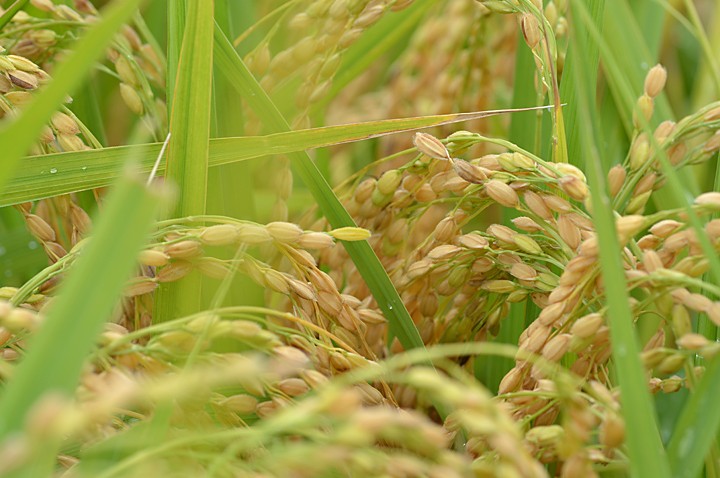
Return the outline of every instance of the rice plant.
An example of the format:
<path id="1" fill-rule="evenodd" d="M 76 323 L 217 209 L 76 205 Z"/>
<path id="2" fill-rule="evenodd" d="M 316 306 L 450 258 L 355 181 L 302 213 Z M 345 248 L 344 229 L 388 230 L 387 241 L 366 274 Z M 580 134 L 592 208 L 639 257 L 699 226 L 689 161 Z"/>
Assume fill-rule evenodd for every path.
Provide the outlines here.
<path id="1" fill-rule="evenodd" d="M 14 0 L 0 6 L 0 266 L 0 476 L 33 477 L 211 476 L 216 477 L 675 477 L 720 476 L 720 410 L 713 401 L 720 391 L 720 168 L 720 5 L 710 0 L 266 0 L 260 1 Z"/>

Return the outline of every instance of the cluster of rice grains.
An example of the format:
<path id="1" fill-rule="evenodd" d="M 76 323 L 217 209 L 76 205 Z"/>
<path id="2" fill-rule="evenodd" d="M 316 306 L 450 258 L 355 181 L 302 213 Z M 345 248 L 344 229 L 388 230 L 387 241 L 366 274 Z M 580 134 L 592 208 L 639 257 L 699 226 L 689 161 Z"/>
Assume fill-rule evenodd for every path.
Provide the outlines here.
<path id="1" fill-rule="evenodd" d="M 424 20 L 412 31 L 408 43 L 397 56 L 389 55 L 378 57 L 373 67 L 343 89 L 328 106 L 327 122 L 333 124 L 380 119 L 488 110 L 509 102 L 514 64 L 513 57 L 517 42 L 517 25 L 510 16 L 495 15 L 472 0 L 458 0 L 450 2 L 431 2 L 418 5 L 415 14 L 425 12 Z M 352 173 L 347 167 L 355 158 L 350 148 L 336 148 L 331 159 L 333 177 L 338 183 Z M 380 139 L 378 148 L 384 155 L 410 147 L 407 135 L 390 135 Z M 507 118 L 496 117 L 465 122 L 464 127 L 471 130 L 492 131 L 502 128 Z M 376 69 L 385 68 L 393 72 L 384 80 L 382 88 L 376 88 Z M 449 134 L 452 130 L 446 125 L 439 131 Z"/>
<path id="2" fill-rule="evenodd" d="M 97 9 L 87 0 L 77 0 L 74 7 L 50 0 L 31 0 L 33 10 L 17 12 L 4 30 L 0 44 L 3 48 L 2 74 L 3 112 L 11 115 L 15 109 L 27 104 L 31 93 L 49 79 L 48 73 L 87 26 L 97 21 Z M 146 119 L 148 127 L 157 139 L 164 138 L 165 120 L 165 107 L 163 101 L 155 98 L 155 92 L 164 90 L 164 59 L 135 28 L 125 25 L 106 54 L 113 68 L 102 70 L 119 80 L 121 96 L 130 110 Z M 41 137 L 35 153 L 40 154 L 51 152 L 76 151 L 91 147 L 100 147 L 99 143 L 82 123 L 73 117 L 74 125 L 66 121 L 60 123 L 52 122 Z M 66 103 L 71 104 L 73 99 L 68 98 Z"/>
<path id="3" fill-rule="evenodd" d="M 291 470 L 298 476 L 317 476 L 330 470 L 343 474 L 360 473 L 372 476 L 467 476 L 475 470 L 533 471 L 530 476 L 543 476 L 542 468 L 522 446 L 523 436 L 510 417 L 481 387 L 437 374 L 433 369 L 381 364 L 368 358 L 384 357 L 385 320 L 369 303 L 339 292 L 332 279 L 318 268 L 312 252 L 336 249 L 336 239 L 355 240 L 367 237 L 362 229 L 337 229 L 328 233 L 305 231 L 290 223 L 259 224 L 210 217 L 198 219 L 215 225 L 191 228 L 180 221 L 161 223 L 152 245 L 140 254 L 139 261 L 151 273 L 128 283 L 126 295 L 146 296 L 161 282 L 179 280 L 193 268 L 218 279 L 238 271 L 286 298 L 292 306 L 289 313 L 262 307 L 236 306 L 209 310 L 161 324 L 144 324 L 135 330 L 116 323 L 108 324 L 86 369 L 74 404 L 52 396 L 40 403 L 29 420 L 27 442 L 9 443 L 0 455 L 10 457 L 7 468 L 22 462 L 23 448 L 60 435 L 70 444 L 95 443 L 129 430 L 133 421 L 150 419 L 157 404 L 173 399 L 171 425 L 183 450 L 183 461 L 173 454 L 138 464 L 133 473 L 166 472 L 177 468 L 179 460 L 201 473 L 216 457 L 208 452 L 207 437 L 216 435 L 209 450 L 233 449 L 234 458 L 220 468 L 235 476 L 284 476 Z M 12 375 L 12 364 L 24 350 L 24 336 L 37 328 L 51 299 L 26 289 L 7 289 L 1 293 L 20 307 L 2 303 L 0 324 L 3 328 L 5 376 Z M 397 407 L 399 399 L 409 403 L 411 395 L 452 410 L 450 429 L 420 412 Z M 246 253 L 257 245 L 269 257 L 271 248 L 284 258 L 275 268 Z M 452 441 L 463 441 L 467 430 L 472 433 L 473 455 L 484 457 L 482 463 L 468 454 L 453 452 Z M 227 245 L 238 251 L 231 260 L 211 257 L 203 249 Z M 65 467 L 84 466 L 76 454 L 68 453 L 59 460 Z M 214 340 L 234 341 L 233 353 L 217 353 Z M 196 442 L 183 438 L 183 430 L 205 431 Z M 72 261 L 79 251 L 73 250 L 61 261 Z M 402 385 L 403 397 L 395 395 Z"/>
<path id="4" fill-rule="evenodd" d="M 519 338 L 519 358 L 500 384 L 499 395 L 518 422 L 530 428 L 526 440 L 543 463 L 565 463 L 566 476 L 590 476 L 592 463 L 607 464 L 616 456 L 614 450 L 623 444 L 624 426 L 608 369 L 611 350 L 606 319 L 607 308 L 599 267 L 597 239 L 588 209 L 590 192 L 583 172 L 570 164 L 548 163 L 512 145 L 509 151 L 467 160 L 456 158 L 484 137 L 460 130 L 442 141 L 422 132 L 413 137 L 419 156 L 402 167 L 385 171 L 377 178 L 357 179 L 344 203 L 359 225 L 373 232 L 370 241 L 393 280 L 425 343 L 482 341 L 496 335 L 511 304 L 530 300 L 540 310 Z M 624 266 L 633 297 L 632 312 L 642 326 L 654 315 L 663 318 L 658 322 L 649 321 L 657 331 L 648 339 L 643 352 L 650 390 L 668 393 L 693 384 L 703 368 L 694 366 L 697 355 L 709 357 L 718 352 L 717 344 L 692 331 L 691 318 L 697 314 L 720 326 L 720 302 L 708 298 L 716 289 L 702 279 L 709 266 L 699 240 L 683 209 L 667 209 L 643 217 L 644 207 L 653 192 L 665 184 L 661 164 L 664 155 L 674 167 L 701 163 L 720 151 L 720 104 L 714 103 L 679 121 L 660 123 L 651 141 L 639 126 L 652 115 L 653 99 L 663 89 L 666 73 L 660 65 L 650 69 L 636 112 L 636 130 L 626 162 L 611 169 L 608 180 L 617 214 L 616 228 L 623 247 Z M 344 292 L 365 301 L 371 300 L 366 286 L 341 248 L 322 250 L 320 260 L 337 284 L 345 284 Z M 560 395 L 541 368 L 525 358 L 528 352 L 565 366 L 586 383 L 584 391 L 579 384 L 572 394 Z M 711 218 L 720 210 L 720 193 L 712 192 L 695 197 L 692 209 L 705 223 L 704 231 L 716 249 L 720 240 L 720 220 Z M 473 230 L 474 220 L 493 204 L 517 211 L 512 227 L 492 223 L 482 231 Z M 392 389 L 402 407 L 422 406 L 401 384 Z M 374 350 L 383 350 L 375 334 L 365 339 Z M 397 340 L 387 346 L 393 353 L 403 350 Z M 684 377 L 675 374 L 684 368 Z"/>
<path id="5" fill-rule="evenodd" d="M 590 192 L 583 172 L 569 164 L 548 162 L 511 144 L 460 130 L 443 139 L 417 132 L 409 162 L 394 154 L 378 177 L 365 177 L 367 169 L 351 178 L 339 196 L 359 227 L 329 230 L 325 221 L 310 215 L 293 225 L 284 203 L 292 191 L 292 174 L 284 163 L 276 180 L 279 200 L 267 225 L 213 215 L 159 222 L 150 243 L 138 258 L 138 274 L 126 285 L 125 300 L 101 336 L 72 403 L 51 396 L 37 406 L 28 422 L 26 442 L 6 443 L 0 450 L 0 472 L 22 463 L 25 448 L 59 436 L 67 441 L 59 460 L 70 476 L 94 455 L 85 447 L 119 435 L 158 413 L 157 404 L 169 404 L 170 433 L 157 454 L 153 444 L 138 443 L 143 453 L 123 464 L 130 476 L 161 476 L 182 470 L 199 475 L 210 469 L 222 476 L 309 476 L 334 475 L 462 477 L 468 476 L 585 477 L 614 460 L 622 461 L 625 427 L 610 370 L 611 353 L 605 296 L 598 263 L 598 244 L 588 207 Z M 659 65 L 650 70 L 635 110 L 635 130 L 626 162 L 611 169 L 608 179 L 637 324 L 651 324 L 643 354 L 650 390 L 670 393 L 691 385 L 702 372 L 694 360 L 716 354 L 719 346 L 691 330 L 696 316 L 720 325 L 720 303 L 709 298 L 717 289 L 702 279 L 709 266 L 698 235 L 681 209 L 643 215 L 653 192 L 664 186 L 663 162 L 679 167 L 701 163 L 720 150 L 720 104 L 712 104 L 677 122 L 664 122 L 651 134 L 643 132 L 665 82 L 665 72 Z M 385 117 L 483 109 L 483 92 L 497 89 L 489 80 L 506 76 L 504 56 L 483 54 L 498 45 L 480 42 L 489 12 L 517 12 L 510 1 L 467 1 L 441 5 L 445 18 L 422 24 L 400 62 L 409 73 L 394 77 L 380 99 Z M 244 60 L 269 93 L 297 87 L 295 128 L 308 127 L 314 108 L 326 98 L 345 51 L 384 14 L 411 6 L 411 1 L 324 0 L 267 11 L 294 35 L 292 48 L 272 52 L 277 26 Z M 401 342 L 389 339 L 387 322 L 339 241 L 369 240 L 396 287 L 426 346 L 489 341 L 497 336 L 514 303 L 537 311 L 520 336 L 513 367 L 506 373 L 495 398 L 471 376 L 473 361 L 454 355 L 429 369 L 420 359 L 403 361 Z M 17 206 L 54 264 L 20 289 L 0 288 L 0 376 L 8 378 L 25 347 L 25 339 L 42 321 L 56 282 L 79 254 L 91 221 L 72 197 Z M 54 58 L 75 27 L 82 28 L 97 13 L 89 3 L 77 0 L 75 9 L 46 0 L 32 0 L 33 6 L 64 25 L 62 30 L 27 28 L 35 22 L 24 12 L 11 23 L 18 35 L 0 40 L 6 50 L 0 55 L 2 110 L 11 116 L 46 79 Z M 223 283 L 242 273 L 266 289 L 264 306 L 217 307 L 162 323 L 152 323 L 152 293 L 162 284 L 182 279 L 194 270 Z M 144 115 L 156 136 L 164 132 L 164 108 L 152 92 L 163 85 L 161 58 L 128 26 L 108 54 L 121 83 L 120 94 L 134 114 Z M 99 146 L 68 108 L 54 116 L 37 147 L 37 155 Z M 692 205 L 715 249 L 720 242 L 720 192 L 699 195 Z M 537 54 L 540 91 L 550 84 L 536 17 L 527 12 L 518 19 L 526 41 Z M 566 32 L 563 1 L 549 2 L 542 11 L 557 38 Z M 512 225 L 486 224 L 503 208 L 513 211 Z M 503 22 L 490 37 L 499 44 L 514 34 Z M 439 52 L 428 60 L 419 54 L 430 45 Z M 335 106 L 346 112 L 351 101 L 341 96 Z M 402 148 L 387 140 L 385 147 L 394 152 Z"/>
<path id="6" fill-rule="evenodd" d="M 268 34 L 245 58 L 248 67 L 259 80 L 264 89 L 269 93 L 291 86 L 297 92 L 294 96 L 298 112 L 292 125 L 296 129 L 310 127 L 310 108 L 326 97 L 346 51 L 359 39 L 363 32 L 383 18 L 386 14 L 404 9 L 412 4 L 414 0 L 320 0 L 308 3 L 298 2 L 297 8 L 283 13 L 282 17 Z M 271 51 L 270 44 L 280 32 L 290 36 L 282 41 L 291 46 L 276 52 Z M 258 125 L 258 121 L 247 121 L 251 125 Z M 300 86 L 293 82 L 301 79 Z M 286 26 L 287 30 L 278 27 Z"/>
<path id="7" fill-rule="evenodd" d="M 371 80 L 357 82 L 344 91 L 334 103 L 329 113 L 330 117 L 345 120 L 349 112 L 353 120 L 377 117 L 400 117 L 488 109 L 488 100 L 491 90 L 495 96 L 506 84 L 512 73 L 512 61 L 507 60 L 515 45 L 514 37 L 516 30 L 514 24 L 498 16 L 486 16 L 489 12 L 480 8 L 471 0 L 463 0 L 454 2 L 432 4 L 431 15 L 413 33 L 409 45 L 395 61 L 393 67 L 403 74 L 393 75 L 382 90 L 367 92 Z M 366 75 L 372 77 L 372 69 Z"/>
<path id="8" fill-rule="evenodd" d="M 383 18 L 386 14 L 403 10 L 412 4 L 414 0 L 321 0 L 310 2 L 297 2 L 294 8 L 279 8 L 267 14 L 271 17 L 282 13 L 265 37 L 243 60 L 265 90 L 271 95 L 290 94 L 295 103 L 291 113 L 291 122 L 293 129 L 302 129 L 311 127 L 311 114 L 316 114 L 320 101 L 326 101 L 345 53 L 359 39 L 363 32 Z M 275 158 L 269 167 L 274 170 L 273 182 L 270 186 L 278 196 L 270 215 L 271 220 L 288 221 L 287 200 L 293 188 L 288 158 Z M 250 109 L 246 108 L 244 114 L 248 119 L 245 124 L 246 134 L 253 135 L 261 133 L 261 123 Z M 286 46 L 276 51 L 271 50 L 271 43 L 279 41 Z M 261 183 L 269 175 L 263 174 L 260 179 Z"/>

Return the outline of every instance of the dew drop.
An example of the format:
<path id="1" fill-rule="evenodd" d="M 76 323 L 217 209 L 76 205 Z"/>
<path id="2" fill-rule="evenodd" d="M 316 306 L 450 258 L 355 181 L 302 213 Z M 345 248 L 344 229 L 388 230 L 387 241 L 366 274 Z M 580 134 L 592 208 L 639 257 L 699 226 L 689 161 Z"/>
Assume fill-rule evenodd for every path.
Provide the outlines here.
<path id="1" fill-rule="evenodd" d="M 389 310 L 393 310 L 393 306 L 390 304 L 388 304 L 388 308 Z"/>
<path id="2" fill-rule="evenodd" d="M 51 174 L 53 174 L 57 173 L 57 169 L 55 168 L 51 168 L 50 171 Z"/>

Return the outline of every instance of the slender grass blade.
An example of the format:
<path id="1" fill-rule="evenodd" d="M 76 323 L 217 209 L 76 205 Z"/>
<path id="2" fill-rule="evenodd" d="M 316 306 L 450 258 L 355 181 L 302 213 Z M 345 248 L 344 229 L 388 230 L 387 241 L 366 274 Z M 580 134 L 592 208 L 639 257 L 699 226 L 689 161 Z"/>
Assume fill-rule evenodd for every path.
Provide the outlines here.
<path id="1" fill-rule="evenodd" d="M 187 3 L 187 17 L 176 77 L 170 121 L 170 131 L 173 136 L 169 145 L 165 177 L 178 187 L 179 196 L 172 217 L 180 217 L 204 214 L 206 209 L 209 141 L 210 131 L 213 53 L 214 4 L 208 1 L 194 0 Z M 191 274 L 183 280 L 161 286 L 157 294 L 155 321 L 163 321 L 199 311 L 201 302 L 201 278 L 198 272 Z"/>

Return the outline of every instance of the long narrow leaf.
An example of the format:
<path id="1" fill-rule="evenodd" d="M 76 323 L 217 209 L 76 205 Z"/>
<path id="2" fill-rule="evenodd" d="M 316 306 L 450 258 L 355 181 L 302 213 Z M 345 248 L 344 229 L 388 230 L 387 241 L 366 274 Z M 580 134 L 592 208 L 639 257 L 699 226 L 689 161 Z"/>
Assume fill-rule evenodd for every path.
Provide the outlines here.
<path id="1" fill-rule="evenodd" d="M 166 84 L 166 92 L 168 112 L 172 112 L 172 102 L 175 89 L 175 85 L 179 62 L 181 48 L 185 29 L 186 13 L 186 0 L 171 0 L 167 2 L 167 61 Z"/>
<path id="2" fill-rule="evenodd" d="M 117 177 L 122 168 L 123 161 L 130 150 L 140 163 L 143 172 L 149 172 L 161 147 L 160 143 L 114 147 L 95 150 L 51 154 L 24 158 L 23 168 L 0 194 L 0 207 L 44 198 L 66 193 L 107 186 Z M 362 140 L 395 133 L 460 122 L 503 113 L 529 110 L 525 109 L 510 109 L 387 120 L 286 132 L 255 137 L 222 138 L 210 140 L 208 164 L 211 167 L 234 163 L 273 154 L 285 154 Z M 164 165 L 160 165 L 159 173 L 166 171 Z"/>
<path id="3" fill-rule="evenodd" d="M 207 203 L 207 214 L 219 215 L 250 220 L 257 220 L 256 208 L 257 204 L 256 192 L 253 186 L 253 164 L 240 162 L 209 169 L 208 174 Z M 213 90 L 213 105 L 211 133 L 213 137 L 226 137 L 243 135 L 244 129 L 242 99 L 222 73 L 214 65 Z M 265 302 L 263 288 L 244 275 L 236 275 L 229 287 L 224 303 L 251 305 L 261 305 Z M 252 15 L 235 18 L 233 11 L 239 8 L 247 9 L 248 5 L 230 0 L 215 0 L 215 21 L 229 38 L 234 37 L 235 20 L 239 19 L 245 28 L 252 19 Z M 202 291 L 204 303 L 210 303 L 216 295 L 219 285 L 205 280 Z"/>
<path id="4" fill-rule="evenodd" d="M 671 456 L 670 466 L 674 476 L 687 470 L 688 476 L 697 476 L 698 468 L 693 469 L 687 466 L 686 457 L 690 465 L 699 467 L 697 460 L 697 456 L 705 457 L 713 443 L 717 432 L 720 427 L 720 416 L 710 415 L 696 416 L 692 419 L 688 418 L 693 411 L 697 411 L 697 404 L 702 401 L 702 397 L 693 397 L 688 403 L 689 411 L 683 411 L 673 434 L 673 452 Z M 697 215 L 690 207 L 688 199 L 688 191 L 693 192 L 697 185 L 683 181 L 688 175 L 679 175 L 688 171 L 677 172 L 664 156 L 660 156 L 660 162 L 668 184 L 667 189 L 673 201 L 685 208 L 689 221 L 696 233 L 701 246 L 710 266 L 709 276 L 716 282 L 720 276 L 720 260 L 708 238 Z M 703 376 L 695 390 L 704 390 L 713 387 L 709 384 L 720 382 L 720 367 L 710 367 Z M 632 104 L 632 93 L 627 90 L 629 86 L 625 85 L 617 91 L 625 104 Z M 613 70 L 622 71 L 615 62 L 614 56 L 607 51 L 604 58 L 607 65 L 612 65 Z M 694 449 L 689 453 L 685 448 L 687 441 L 693 439 Z M 581 2 L 577 2 L 578 7 L 582 7 Z M 601 42 L 601 52 L 604 47 Z M 596 31 L 591 33 L 596 36 Z"/>
<path id="5" fill-rule="evenodd" d="M 572 75 L 577 95 L 579 139 L 583 152 L 588 158 L 588 175 L 590 183 L 593 214 L 599 246 L 599 258 L 608 306 L 608 324 L 610 328 L 613 356 L 621 392 L 622 413 L 626 422 L 627 438 L 631 476 L 650 476 L 660 478 L 670 478 L 669 468 L 658 430 L 653 404 L 646 385 L 645 372 L 641 361 L 629 303 L 629 297 L 622 263 L 621 250 L 616 231 L 612 209 L 606 206 L 611 203 L 608 196 L 597 144 L 603 144 L 599 134 L 599 128 L 593 128 L 599 121 L 594 99 L 596 95 L 587 87 L 590 83 L 587 75 L 592 69 L 587 63 L 587 58 L 578 56 L 567 73 Z M 584 52 L 586 37 L 573 30 L 571 34 L 571 48 Z M 585 6 L 576 0 L 572 4 L 574 14 L 587 24 L 591 22 Z"/>
<path id="6" fill-rule="evenodd" d="M 170 120 L 170 131 L 173 136 L 170 142 L 165 177 L 178 187 L 179 195 L 173 217 L 180 217 L 204 214 L 206 207 L 211 108 L 213 57 L 214 5 L 212 1 L 192 0 L 187 3 L 187 17 L 175 84 L 173 104 Z M 201 300 L 201 278 L 197 272 L 180 281 L 161 285 L 157 298 L 155 320 L 162 321 L 199 311 Z"/>
<path id="7" fill-rule="evenodd" d="M 562 78 L 560 93 L 562 100 L 568 105 L 564 108 L 569 162 L 582 168 L 586 157 L 582 152 L 579 138 L 580 130 L 576 127 L 579 115 L 578 109 L 577 92 L 573 82 L 569 75 Z M 599 49 L 597 43 L 590 40 L 583 22 L 574 23 L 576 34 L 584 35 L 586 39 L 585 49 L 581 51 L 569 47 L 565 64 L 565 68 L 572 68 L 579 54 L 588 60 L 585 64 L 590 68 L 586 75 L 590 84 L 586 85 L 588 91 L 596 91 L 597 83 L 597 74 L 599 66 Z M 593 0 L 588 2 L 591 16 L 595 25 L 602 31 L 604 15 L 605 0 Z"/>
<path id="8" fill-rule="evenodd" d="M 175 215 L 203 214 L 205 210 L 207 174 L 208 143 L 210 134 L 210 112 L 212 84 L 212 32 L 214 27 L 212 2 L 189 1 L 187 21 L 173 98 L 174 105 L 170 119 L 170 130 L 173 135 L 168 148 L 168 156 L 165 176 L 180 187 Z"/>

